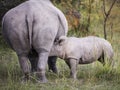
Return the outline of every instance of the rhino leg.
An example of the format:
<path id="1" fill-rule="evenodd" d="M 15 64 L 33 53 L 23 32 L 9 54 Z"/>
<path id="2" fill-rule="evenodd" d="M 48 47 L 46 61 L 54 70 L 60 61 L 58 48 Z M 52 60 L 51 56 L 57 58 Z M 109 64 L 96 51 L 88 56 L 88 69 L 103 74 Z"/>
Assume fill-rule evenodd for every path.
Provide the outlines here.
<path id="1" fill-rule="evenodd" d="M 29 64 L 28 63 L 28 59 L 27 55 L 18 55 L 18 59 L 19 59 L 20 66 L 22 70 L 25 75 L 24 80 L 25 81 L 29 80 L 30 68 Z"/>
<path id="2" fill-rule="evenodd" d="M 76 59 L 70 59 L 67 61 L 66 62 L 70 69 L 70 76 L 74 79 L 76 79 L 77 71 L 77 65 L 78 63 Z"/>
<path id="3" fill-rule="evenodd" d="M 31 64 L 31 72 L 37 72 L 37 68 L 38 58 L 38 53 L 33 49 L 29 52 L 28 57 Z"/>
<path id="4" fill-rule="evenodd" d="M 38 57 L 31 57 L 29 58 L 31 65 L 31 72 L 36 72 L 37 71 L 37 67 Z"/>
<path id="5" fill-rule="evenodd" d="M 39 80 L 38 82 L 43 83 L 47 82 L 47 80 L 45 74 L 45 69 L 48 57 L 47 59 L 47 55 L 49 54 L 44 53 L 40 53 L 38 56 L 37 52 L 33 51 L 31 52 L 30 52 L 28 56 L 31 64 L 31 72 L 34 73 L 32 72 L 37 72 L 37 73 Z"/>
<path id="6" fill-rule="evenodd" d="M 71 68 L 69 60 L 67 60 L 65 61 L 69 68 L 71 69 Z"/>
<path id="7" fill-rule="evenodd" d="M 104 54 L 104 52 L 98 59 L 99 62 L 103 64 L 103 67 L 105 65 Z"/>
<path id="8" fill-rule="evenodd" d="M 37 75 L 39 79 L 40 84 L 41 83 L 43 83 L 47 82 L 47 79 L 45 74 L 45 70 L 47 65 L 49 54 L 50 51 L 53 45 L 54 40 L 57 33 L 57 30 L 56 32 L 52 32 L 57 29 L 56 28 L 54 29 L 48 27 L 44 27 L 44 29 L 42 30 L 38 30 L 35 28 L 37 30 L 34 30 L 39 32 L 32 32 L 34 33 L 33 38 L 33 47 L 36 51 L 38 53 L 38 57 L 37 70 Z M 37 26 L 39 27 L 39 23 Z"/>
<path id="9" fill-rule="evenodd" d="M 48 58 L 48 65 L 50 71 L 51 69 L 54 73 L 58 73 L 56 65 L 57 57 L 58 56 L 52 56 Z"/>
<path id="10" fill-rule="evenodd" d="M 29 59 L 31 64 L 31 72 L 37 72 L 37 68 L 38 58 L 38 54 L 34 49 L 32 50 L 31 51 L 28 56 Z M 49 70 L 51 70 L 55 73 L 57 73 L 57 69 L 56 64 L 57 57 L 56 56 L 52 56 L 48 58 L 48 64 Z"/>
<path id="11" fill-rule="evenodd" d="M 38 82 L 42 83 L 46 83 L 47 81 L 46 74 L 45 76 L 45 71 L 47 63 L 49 53 L 47 52 L 43 52 L 45 53 L 39 53 L 39 58 L 37 68 L 37 73 L 39 80 Z"/>

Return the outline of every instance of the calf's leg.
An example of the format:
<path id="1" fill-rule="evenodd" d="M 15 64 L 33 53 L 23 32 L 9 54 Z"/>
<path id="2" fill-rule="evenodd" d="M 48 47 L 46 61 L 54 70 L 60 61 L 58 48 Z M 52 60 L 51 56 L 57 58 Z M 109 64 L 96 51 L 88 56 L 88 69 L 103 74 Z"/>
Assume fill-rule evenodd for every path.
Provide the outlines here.
<path id="1" fill-rule="evenodd" d="M 67 61 L 66 62 L 70 69 L 70 76 L 74 79 L 76 79 L 77 71 L 77 67 L 78 61 L 75 59 L 70 59 Z"/>

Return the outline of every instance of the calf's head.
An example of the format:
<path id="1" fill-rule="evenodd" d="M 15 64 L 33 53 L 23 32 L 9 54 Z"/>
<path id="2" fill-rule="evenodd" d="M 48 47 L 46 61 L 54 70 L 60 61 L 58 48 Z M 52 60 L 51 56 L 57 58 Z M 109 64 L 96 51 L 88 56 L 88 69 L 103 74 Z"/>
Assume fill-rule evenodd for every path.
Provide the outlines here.
<path id="1" fill-rule="evenodd" d="M 52 56 L 60 56 L 61 53 L 64 52 L 63 48 L 65 44 L 66 40 L 67 37 L 65 36 L 61 36 L 60 38 L 55 41 L 52 47 L 49 55 Z"/>

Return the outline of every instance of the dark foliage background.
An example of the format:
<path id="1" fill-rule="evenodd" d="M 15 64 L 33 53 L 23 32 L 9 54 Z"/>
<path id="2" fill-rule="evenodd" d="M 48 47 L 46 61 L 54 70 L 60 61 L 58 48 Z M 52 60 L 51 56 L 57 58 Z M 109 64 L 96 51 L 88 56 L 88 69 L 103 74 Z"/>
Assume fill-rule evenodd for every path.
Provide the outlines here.
<path id="1" fill-rule="evenodd" d="M 101 16 L 103 12 L 102 9 L 102 3 L 104 0 L 55 0 L 51 0 L 53 4 L 61 10 L 62 10 L 62 11 L 65 15 L 68 21 L 69 25 L 69 30 L 74 30 L 74 33 L 77 33 L 79 37 L 81 35 L 78 33 L 84 32 L 85 34 L 89 32 L 94 25 L 95 23 L 96 25 L 96 21 L 99 22 L 102 20 Z M 1 21 L 4 14 L 10 9 L 25 1 L 28 1 L 26 0 L 0 0 L 0 27 L 1 25 Z M 108 8 L 114 0 L 105 0 Z M 120 7 L 120 0 L 117 0 L 116 5 L 116 6 Z"/>
<path id="2" fill-rule="evenodd" d="M 0 22 L 1 22 L 3 15 L 10 9 L 16 6 L 26 0 L 0 0 Z M 0 25 L 1 25 L 1 24 L 0 23 Z"/>

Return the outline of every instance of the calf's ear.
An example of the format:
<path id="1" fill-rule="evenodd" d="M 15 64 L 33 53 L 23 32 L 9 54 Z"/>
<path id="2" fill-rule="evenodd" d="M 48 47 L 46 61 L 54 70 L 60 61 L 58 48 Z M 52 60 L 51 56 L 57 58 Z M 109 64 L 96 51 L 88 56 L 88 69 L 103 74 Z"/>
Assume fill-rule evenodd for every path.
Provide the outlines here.
<path id="1" fill-rule="evenodd" d="M 66 40 L 67 37 L 65 36 L 61 36 L 59 39 L 58 43 L 60 46 L 63 45 Z"/>

